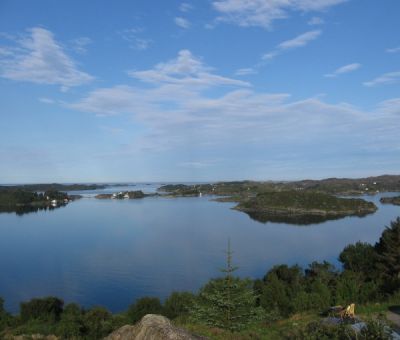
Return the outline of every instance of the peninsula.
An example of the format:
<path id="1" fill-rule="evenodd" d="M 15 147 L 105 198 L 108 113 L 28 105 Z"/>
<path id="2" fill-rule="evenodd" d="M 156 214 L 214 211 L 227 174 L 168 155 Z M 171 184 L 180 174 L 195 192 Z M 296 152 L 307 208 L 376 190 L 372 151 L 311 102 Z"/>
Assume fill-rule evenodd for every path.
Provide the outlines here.
<path id="1" fill-rule="evenodd" d="M 383 204 L 387 204 L 400 205 L 400 196 L 395 196 L 397 197 L 382 197 L 380 200 L 381 203 Z"/>

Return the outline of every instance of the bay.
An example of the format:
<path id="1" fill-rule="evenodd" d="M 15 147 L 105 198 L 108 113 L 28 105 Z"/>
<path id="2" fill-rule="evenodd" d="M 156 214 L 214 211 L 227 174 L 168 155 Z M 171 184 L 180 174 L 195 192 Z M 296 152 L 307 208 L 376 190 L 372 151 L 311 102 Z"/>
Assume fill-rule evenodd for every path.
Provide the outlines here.
<path id="1" fill-rule="evenodd" d="M 162 197 L 152 197 L 136 200 L 99 200 L 94 198 L 95 194 L 127 190 L 141 190 L 153 193 L 160 183 L 142 183 L 134 186 L 114 187 L 83 193 L 84 198 L 57 209 L 26 214 L 21 216 L 11 213 L 0 214 L 0 296 L 4 298 L 6 310 L 14 313 L 18 311 L 19 303 L 32 298 L 51 295 L 60 297 L 66 302 L 76 302 L 86 307 L 102 305 L 114 312 L 123 311 L 139 297 L 154 296 L 164 299 L 173 291 L 189 290 L 194 292 L 211 278 L 220 275 L 219 269 L 225 265 L 225 249 L 229 237 L 234 251 L 233 262 L 240 267 L 236 274 L 242 277 L 261 278 L 274 264 L 297 264 L 304 266 L 313 261 L 330 261 L 339 267 L 337 257 L 345 245 L 359 241 L 375 243 L 385 227 L 400 214 L 400 207 L 379 204 L 380 197 L 395 195 L 390 193 L 362 197 L 373 202 L 380 208 L 376 213 L 362 218 L 350 217 L 307 226 L 281 223 L 260 223 L 241 212 L 230 209 L 235 204 L 211 201 L 211 197 L 170 198 Z"/>

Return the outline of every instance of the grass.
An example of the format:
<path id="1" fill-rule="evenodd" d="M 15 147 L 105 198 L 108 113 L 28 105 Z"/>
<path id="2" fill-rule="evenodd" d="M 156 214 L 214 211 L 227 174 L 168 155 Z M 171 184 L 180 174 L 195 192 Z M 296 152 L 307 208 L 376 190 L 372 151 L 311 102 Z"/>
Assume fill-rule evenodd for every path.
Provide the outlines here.
<path id="1" fill-rule="evenodd" d="M 284 338 L 284 335 L 292 333 L 297 328 L 302 328 L 312 321 L 318 321 L 323 319 L 317 312 L 307 312 L 305 313 L 299 313 L 294 315 L 289 318 L 268 323 L 259 323 L 251 325 L 248 329 L 236 333 L 232 333 L 223 329 L 209 327 L 204 325 L 191 323 L 184 319 L 177 319 L 173 321 L 176 326 L 183 328 L 194 334 L 207 337 L 214 340 L 248 340 L 252 339 L 259 340 L 274 340 Z M 390 310 L 400 314 L 400 299 L 396 298 L 387 302 L 377 303 L 373 303 L 362 305 L 356 305 L 356 316 L 365 321 L 375 319 L 385 319 L 388 311 Z"/>
<path id="2" fill-rule="evenodd" d="M 209 327 L 204 325 L 192 323 L 180 320 L 175 320 L 174 324 L 179 327 L 183 328 L 194 334 L 204 336 L 216 340 L 248 340 L 252 339 L 257 340 L 273 340 L 282 338 L 284 334 L 298 327 L 302 327 L 312 321 L 319 320 L 319 316 L 313 313 L 299 313 L 301 314 L 296 314 L 287 319 L 277 321 L 269 323 L 261 322 L 263 323 L 256 323 L 252 325 L 247 329 L 240 332 L 233 333 L 222 329 Z"/>

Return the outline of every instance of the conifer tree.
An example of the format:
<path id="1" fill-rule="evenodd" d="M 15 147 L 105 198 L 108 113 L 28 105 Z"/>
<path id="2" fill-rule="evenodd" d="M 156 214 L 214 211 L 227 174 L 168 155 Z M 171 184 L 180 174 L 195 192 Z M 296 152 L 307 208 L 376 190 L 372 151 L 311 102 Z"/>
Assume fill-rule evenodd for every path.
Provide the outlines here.
<path id="1" fill-rule="evenodd" d="M 210 280 L 205 286 L 201 288 L 198 298 L 192 310 L 192 320 L 207 324 L 208 326 L 217 327 L 233 331 L 238 331 L 246 327 L 249 323 L 253 322 L 262 317 L 263 311 L 261 307 L 256 307 L 256 297 L 252 289 L 252 282 L 248 279 L 241 279 L 232 275 L 239 268 L 232 265 L 232 252 L 230 248 L 230 241 L 228 241 L 228 248 L 226 252 L 227 258 L 227 263 L 226 268 L 220 270 L 225 274 L 224 277 Z"/>
<path id="2" fill-rule="evenodd" d="M 378 262 L 377 266 L 385 284 L 387 292 L 390 293 L 400 288 L 400 218 L 398 217 L 395 221 L 391 222 L 391 226 L 386 228 L 383 232 L 378 243 L 375 246 L 378 256 Z"/>

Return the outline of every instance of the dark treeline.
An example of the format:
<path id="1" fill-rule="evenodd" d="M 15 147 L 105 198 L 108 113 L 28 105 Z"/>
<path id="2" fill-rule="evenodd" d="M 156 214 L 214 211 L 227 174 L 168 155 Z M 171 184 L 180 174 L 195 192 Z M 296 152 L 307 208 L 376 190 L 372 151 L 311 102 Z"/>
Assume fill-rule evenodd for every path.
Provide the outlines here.
<path id="1" fill-rule="evenodd" d="M 33 191 L 38 191 L 42 192 L 47 191 L 68 191 L 85 190 L 89 190 L 104 189 L 107 185 L 93 184 L 67 184 L 52 183 L 48 184 L 28 184 L 0 186 L 0 191 L 7 190 L 21 190 L 35 192 Z"/>
<path id="2" fill-rule="evenodd" d="M 344 269 L 339 270 L 327 262 L 314 262 L 304 269 L 298 266 L 278 265 L 269 270 L 263 278 L 254 281 L 233 276 L 235 269 L 231 262 L 231 253 L 229 247 L 227 253 L 227 265 L 223 277 L 210 280 L 196 295 L 189 292 L 173 292 L 163 303 L 156 297 L 144 297 L 134 302 L 125 312 L 113 315 L 103 307 L 84 309 L 74 303 L 65 305 L 62 300 L 54 297 L 41 298 L 21 303 L 19 315 L 12 316 L 3 309 L 3 302 L 0 298 L 0 334 L 53 334 L 66 338 L 98 339 L 123 325 L 138 322 L 146 313 L 162 314 L 170 318 L 225 329 L 234 332 L 241 330 L 256 322 L 268 327 L 269 323 L 286 318 L 296 313 L 308 311 L 320 313 L 335 305 L 364 304 L 377 302 L 381 303 L 400 296 L 400 218 L 396 219 L 383 232 L 378 242 L 374 245 L 360 242 L 346 246 L 338 257 Z M 344 338 L 353 339 L 342 326 L 326 328 L 319 324 L 314 323 L 296 333 L 290 334 L 290 338 L 314 338 L 315 334 L 321 338 Z M 368 328 L 370 332 L 381 334 L 378 338 L 385 339 L 384 328 L 371 322 Z"/>

